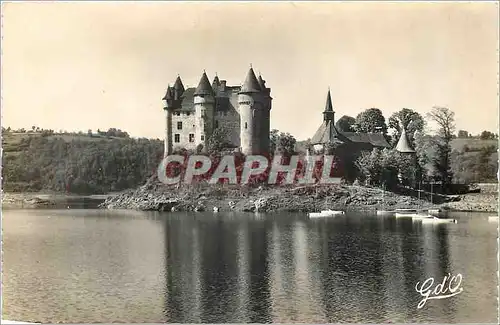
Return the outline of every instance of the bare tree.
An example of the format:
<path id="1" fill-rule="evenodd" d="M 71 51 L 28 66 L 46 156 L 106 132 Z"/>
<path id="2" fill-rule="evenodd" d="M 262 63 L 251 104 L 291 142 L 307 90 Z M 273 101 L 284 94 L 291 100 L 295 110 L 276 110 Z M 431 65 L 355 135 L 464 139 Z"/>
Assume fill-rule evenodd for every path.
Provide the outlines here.
<path id="1" fill-rule="evenodd" d="M 447 141 L 450 141 L 453 137 L 455 131 L 455 127 L 454 112 L 449 109 L 445 107 L 434 106 L 431 112 L 427 113 L 428 117 L 437 123 L 439 127 L 438 133 Z"/>

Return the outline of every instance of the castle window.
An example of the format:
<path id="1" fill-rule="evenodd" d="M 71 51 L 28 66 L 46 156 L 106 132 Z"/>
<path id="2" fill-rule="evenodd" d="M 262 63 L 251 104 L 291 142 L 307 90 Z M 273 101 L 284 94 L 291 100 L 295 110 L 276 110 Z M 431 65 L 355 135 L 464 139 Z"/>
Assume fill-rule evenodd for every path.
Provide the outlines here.
<path id="1" fill-rule="evenodd" d="M 175 134 L 174 137 L 174 141 L 175 143 L 179 143 L 180 141 L 180 134 Z"/>
<path id="2" fill-rule="evenodd" d="M 177 116 L 180 116 L 180 112 L 175 112 L 176 117 Z"/>
<path id="3" fill-rule="evenodd" d="M 204 141 L 204 135 L 201 135 L 201 141 Z"/>
<path id="4" fill-rule="evenodd" d="M 186 115 L 189 116 L 190 116 L 190 112 L 187 112 Z"/>
<path id="5" fill-rule="evenodd" d="M 219 126 L 219 124 L 217 120 L 215 122 L 215 128 L 218 128 Z"/>
<path id="6" fill-rule="evenodd" d="M 249 128 L 248 127 L 248 125 L 246 121 L 245 123 L 245 129 Z"/>
<path id="7" fill-rule="evenodd" d="M 182 122 L 177 122 L 177 128 L 178 130 L 182 130 Z"/>
<path id="8" fill-rule="evenodd" d="M 194 134 L 189 134 L 189 142 L 194 142 Z"/>

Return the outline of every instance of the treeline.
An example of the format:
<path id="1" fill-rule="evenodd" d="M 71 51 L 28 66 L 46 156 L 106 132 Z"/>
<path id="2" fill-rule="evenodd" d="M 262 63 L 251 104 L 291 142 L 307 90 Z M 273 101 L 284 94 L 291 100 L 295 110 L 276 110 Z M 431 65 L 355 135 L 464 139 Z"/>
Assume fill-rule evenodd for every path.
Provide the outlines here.
<path id="1" fill-rule="evenodd" d="M 9 149 L 3 156 L 3 187 L 5 191 L 23 192 L 28 191 L 52 191 L 85 194 L 97 194 L 123 190 L 144 184 L 145 180 L 155 172 L 163 154 L 163 143 L 158 140 L 124 138 L 120 139 L 97 139 L 93 141 L 84 140 L 77 137 L 69 141 L 59 137 L 50 138 L 41 136 L 35 137 L 22 137 L 19 142 L 3 144 Z"/>
<path id="2" fill-rule="evenodd" d="M 102 131 L 98 128 L 96 132 L 90 129 L 86 132 L 81 131 L 75 132 L 70 132 L 63 130 L 56 131 L 52 129 L 44 129 L 33 125 L 31 129 L 20 128 L 18 129 L 13 129 L 10 127 L 2 127 L 2 133 L 17 133 L 40 134 L 41 136 L 60 135 L 68 135 L 79 136 L 86 135 L 90 137 L 99 136 L 124 138 L 128 138 L 130 137 L 128 133 L 119 129 L 114 128 L 110 128 L 106 131 Z"/>

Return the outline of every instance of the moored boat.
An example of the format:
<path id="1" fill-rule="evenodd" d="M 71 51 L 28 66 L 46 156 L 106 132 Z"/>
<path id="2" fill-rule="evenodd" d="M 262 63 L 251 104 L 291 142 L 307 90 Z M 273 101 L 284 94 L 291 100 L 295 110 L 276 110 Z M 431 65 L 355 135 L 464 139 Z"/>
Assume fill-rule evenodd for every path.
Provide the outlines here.
<path id="1" fill-rule="evenodd" d="M 396 212 L 395 211 L 383 210 L 377 210 L 376 213 L 376 215 L 381 216 L 394 216 Z"/>
<path id="2" fill-rule="evenodd" d="M 439 218 L 434 217 L 430 218 L 424 218 L 422 219 L 422 223 L 457 223 L 457 220 L 452 218 Z"/>
<path id="3" fill-rule="evenodd" d="M 489 222 L 498 222 L 499 220 L 499 216 L 489 216 L 488 219 Z"/>
<path id="4" fill-rule="evenodd" d="M 416 216 L 418 213 L 416 209 L 396 209 L 394 214 L 396 218 L 403 217 L 410 218 Z"/>
<path id="5" fill-rule="evenodd" d="M 329 210 L 323 210 L 320 212 L 312 212 L 308 213 L 308 215 L 310 218 L 321 217 L 328 217 L 338 215 L 343 215 L 344 213 L 344 211 Z"/>

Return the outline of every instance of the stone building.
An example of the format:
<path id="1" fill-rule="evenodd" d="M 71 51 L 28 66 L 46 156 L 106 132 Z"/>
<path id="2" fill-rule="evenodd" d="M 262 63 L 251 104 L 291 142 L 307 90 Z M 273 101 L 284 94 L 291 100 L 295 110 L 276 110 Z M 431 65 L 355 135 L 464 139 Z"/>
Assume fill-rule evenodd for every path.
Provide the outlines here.
<path id="1" fill-rule="evenodd" d="M 370 151 L 374 148 L 389 148 L 390 146 L 382 133 L 369 133 L 347 132 L 340 131 L 335 125 L 335 111 L 334 113 L 331 97 L 330 90 L 328 90 L 326 105 L 323 114 L 323 122 L 314 135 L 311 140 L 314 150 L 320 150 L 327 144 L 333 144 L 337 153 L 343 151 L 347 153 L 358 153 L 362 151 Z"/>
<path id="2" fill-rule="evenodd" d="M 224 128 L 226 145 L 245 154 L 253 154 L 268 153 L 270 144 L 270 114 L 272 98 L 270 96 L 271 89 L 266 87 L 265 82 L 259 74 L 257 78 L 251 67 L 242 86 L 228 86 L 225 80 L 219 80 L 217 75 L 211 84 L 205 72 L 201 76 L 198 86 L 185 89 L 179 75 L 173 86 L 169 85 L 163 99 L 166 122 L 165 139 L 165 155 L 170 154 L 175 148 L 196 149 L 200 144 L 206 147 L 208 139 L 217 128 Z"/>
<path id="3" fill-rule="evenodd" d="M 332 103 L 330 90 L 328 90 L 326 105 L 323 114 L 323 121 L 322 123 L 312 138 L 310 143 L 313 147 L 308 149 L 307 155 L 319 152 L 323 152 L 326 154 L 332 154 L 336 157 L 338 169 L 344 178 L 351 180 L 355 179 L 358 167 L 355 162 L 363 151 L 370 151 L 376 148 L 382 149 L 391 147 L 382 133 L 370 133 L 344 132 L 338 129 L 335 125 L 335 114 Z M 333 152 L 324 152 L 327 147 L 333 148 Z"/>

